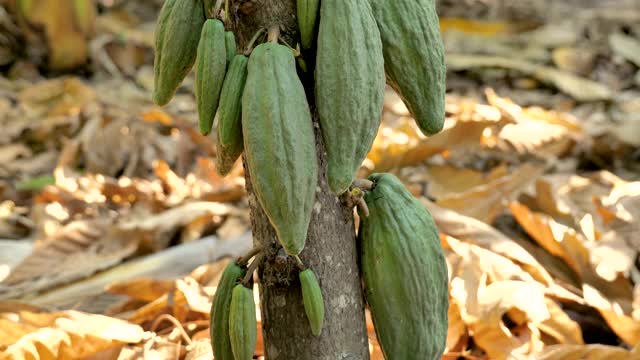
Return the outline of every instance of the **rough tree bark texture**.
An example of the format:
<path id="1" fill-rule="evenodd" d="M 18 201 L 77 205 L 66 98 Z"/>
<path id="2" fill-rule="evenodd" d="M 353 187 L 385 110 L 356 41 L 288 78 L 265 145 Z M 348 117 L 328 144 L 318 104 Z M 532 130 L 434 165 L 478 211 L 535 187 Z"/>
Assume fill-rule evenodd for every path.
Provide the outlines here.
<path id="1" fill-rule="evenodd" d="M 288 359 L 324 359 L 328 360 L 347 359 L 352 360 L 369 358 L 362 292 L 358 269 L 353 216 L 351 209 L 343 207 L 337 197 L 329 193 L 326 181 L 326 161 L 319 132 L 313 97 L 313 73 L 301 74 L 308 95 L 316 132 L 317 157 L 319 162 L 319 177 L 314 208 L 305 248 L 300 256 L 304 264 L 311 267 L 319 279 L 325 302 L 325 319 L 321 337 L 312 336 L 304 311 L 295 260 L 287 257 L 277 244 L 277 238 L 275 233 L 253 193 L 249 173 L 245 170 L 251 213 L 254 243 L 264 245 L 266 258 L 259 270 L 261 307 L 265 353 L 267 360 Z M 230 0 L 231 24 L 240 47 L 244 48 L 259 28 L 266 28 L 280 23 L 282 35 L 291 45 L 297 28 L 295 0 L 262 0 L 244 1 Z M 312 69 L 311 60 L 307 59 L 309 69 Z"/>

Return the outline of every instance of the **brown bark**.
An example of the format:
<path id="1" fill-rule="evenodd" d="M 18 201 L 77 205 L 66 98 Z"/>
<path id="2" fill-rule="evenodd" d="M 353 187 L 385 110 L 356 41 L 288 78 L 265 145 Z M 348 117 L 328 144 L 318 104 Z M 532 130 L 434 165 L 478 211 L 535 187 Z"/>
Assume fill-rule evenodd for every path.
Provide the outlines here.
<path id="1" fill-rule="evenodd" d="M 313 337 L 304 312 L 296 262 L 293 258 L 287 257 L 278 244 L 276 235 L 253 193 L 249 172 L 245 171 L 251 214 L 254 243 L 265 248 L 265 259 L 259 270 L 261 308 L 265 353 L 267 359 L 328 359 L 369 359 L 362 290 L 357 263 L 357 254 L 352 210 L 343 206 L 337 197 L 329 192 L 326 180 L 326 160 L 319 133 L 313 97 L 313 79 L 312 66 L 309 57 L 305 59 L 310 72 L 300 75 L 306 89 L 314 119 L 318 162 L 319 166 L 318 189 L 306 245 L 300 256 L 305 265 L 311 267 L 319 279 L 325 301 L 325 319 L 321 336 Z M 293 37 L 297 28 L 295 0 L 271 0 L 235 1 L 231 0 L 229 26 L 234 30 L 239 45 L 244 48 L 258 29 L 280 24 L 281 34 L 289 44 L 294 44 Z"/>

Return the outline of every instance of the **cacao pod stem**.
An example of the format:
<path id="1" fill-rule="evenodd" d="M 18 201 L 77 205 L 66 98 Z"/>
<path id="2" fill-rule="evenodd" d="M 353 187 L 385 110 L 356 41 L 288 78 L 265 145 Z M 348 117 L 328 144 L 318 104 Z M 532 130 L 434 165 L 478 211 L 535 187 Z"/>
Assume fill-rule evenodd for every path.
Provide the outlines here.
<path id="1" fill-rule="evenodd" d="M 262 34 L 263 34 L 265 30 L 266 29 L 262 28 L 255 33 L 249 42 L 245 51 L 244 54 L 248 56 L 251 52 L 255 43 Z"/>
<path id="2" fill-rule="evenodd" d="M 256 256 L 256 255 L 262 251 L 262 246 L 256 246 L 248 252 L 248 253 L 241 257 L 239 257 L 237 261 L 238 265 L 246 265 L 252 257 Z"/>
<path id="3" fill-rule="evenodd" d="M 249 266 L 246 274 L 242 282 L 243 283 L 245 287 L 250 287 L 249 283 L 250 284 L 253 277 L 253 274 L 259 265 L 262 261 L 264 257 L 264 254 L 260 253 L 256 255 L 254 259 Z"/>

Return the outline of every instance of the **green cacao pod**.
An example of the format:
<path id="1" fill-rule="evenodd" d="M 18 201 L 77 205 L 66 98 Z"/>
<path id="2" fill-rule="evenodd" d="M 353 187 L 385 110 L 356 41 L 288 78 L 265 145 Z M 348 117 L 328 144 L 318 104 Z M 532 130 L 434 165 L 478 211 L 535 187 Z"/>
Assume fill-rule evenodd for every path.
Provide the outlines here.
<path id="1" fill-rule="evenodd" d="M 445 347 L 447 334 L 448 300 L 448 285 L 447 266 L 439 238 L 439 232 L 431 216 L 421 203 L 408 192 L 399 179 L 390 174 L 374 174 L 369 177 L 376 187 L 364 196 L 370 212 L 369 217 L 361 216 L 359 233 L 361 266 L 366 298 L 369 305 L 378 340 L 386 359 L 420 359 L 431 360 L 440 359 Z"/>
<path id="2" fill-rule="evenodd" d="M 214 19 L 207 19 L 203 27 L 197 52 L 197 57 L 195 83 L 195 90 L 199 120 L 199 126 L 200 132 L 204 135 L 208 134 L 211 130 L 218 104 L 220 93 L 222 88 L 226 70 L 226 54 L 224 25 L 220 20 Z"/>
<path id="3" fill-rule="evenodd" d="M 210 317 L 210 335 L 212 348 L 215 359 L 224 360 L 234 360 L 231 345 L 229 334 L 230 314 L 230 307 L 233 289 L 241 278 L 242 279 L 246 273 L 246 268 L 239 266 L 235 261 L 231 261 L 226 267 L 222 275 L 214 296 Z"/>
<path id="4" fill-rule="evenodd" d="M 154 83 L 153 101 L 159 105 L 166 105 L 171 99 L 180 85 L 195 63 L 201 31 L 205 19 L 202 0 L 166 0 L 161 8 L 155 33 Z"/>
<path id="5" fill-rule="evenodd" d="M 444 57 L 444 48 L 439 29 L 439 21 L 434 0 L 389 1 L 385 0 L 369 0 L 380 31 L 383 44 L 385 69 L 390 84 L 399 94 L 414 117 L 419 127 L 424 134 L 429 135 L 439 132 L 443 127 L 445 115 L 446 68 Z"/>
<path id="6" fill-rule="evenodd" d="M 381 40 L 368 0 L 322 0 L 315 75 L 316 83 L 316 102 L 319 115 L 320 127 L 328 158 L 327 178 L 330 189 L 339 195 L 348 189 L 356 172 L 370 150 L 380 124 L 384 93 L 385 79 Z"/>
<path id="7" fill-rule="evenodd" d="M 238 284 L 233 289 L 230 307 L 229 326 L 229 332 L 232 351 L 235 360 L 252 360 L 257 342 L 257 327 L 256 312 L 252 289 L 246 288 L 243 284 Z"/>
<path id="8" fill-rule="evenodd" d="M 302 46 L 304 49 L 308 49 L 312 46 L 317 20 L 320 1 L 318 0 L 297 0 L 297 16 Z"/>
<path id="9" fill-rule="evenodd" d="M 312 334 L 315 336 L 319 336 L 322 330 L 324 319 L 324 305 L 322 293 L 316 277 L 311 269 L 305 269 L 299 273 L 299 277 L 300 281 L 305 312 L 311 328 Z"/>
<path id="10" fill-rule="evenodd" d="M 255 194 L 275 230 L 282 245 L 288 254 L 295 255 L 300 253 L 304 247 L 314 201 L 317 181 L 317 166 L 315 142 L 311 116 L 303 86 L 296 72 L 295 60 L 291 50 L 285 46 L 266 42 L 256 47 L 250 56 L 248 63 L 248 75 L 242 100 L 242 125 L 244 141 L 245 156 Z"/>
<path id="11" fill-rule="evenodd" d="M 241 113 L 242 103 L 242 96 L 244 89 L 247 76 L 247 57 L 239 54 L 235 56 L 231 61 L 226 74 L 220 98 L 218 112 L 217 135 L 217 150 L 216 167 L 219 173 L 224 176 L 230 171 L 238 157 L 242 154 L 244 146 L 243 143 Z"/>
<path id="12" fill-rule="evenodd" d="M 225 33 L 225 46 L 227 54 L 227 63 L 230 63 L 235 56 L 236 54 L 236 44 L 234 32 L 228 31 L 226 32 Z"/>

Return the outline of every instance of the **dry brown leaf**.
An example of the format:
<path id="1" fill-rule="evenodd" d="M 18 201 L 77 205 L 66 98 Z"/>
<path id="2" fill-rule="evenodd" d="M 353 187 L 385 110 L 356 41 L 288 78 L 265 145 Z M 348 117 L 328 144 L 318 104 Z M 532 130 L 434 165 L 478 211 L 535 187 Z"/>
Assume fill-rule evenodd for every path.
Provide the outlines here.
<path id="1" fill-rule="evenodd" d="M 17 317 L 17 315 L 11 316 L 13 314 L 0 314 L 0 350 L 4 349 L 8 346 L 13 344 L 20 340 L 22 337 L 37 330 L 38 328 L 29 324 L 26 324 L 10 320 L 9 319 L 13 317 Z"/>
<path id="2" fill-rule="evenodd" d="M 488 280 L 492 282 L 508 280 L 517 280 L 534 283 L 536 286 L 539 285 L 529 273 L 525 271 L 519 266 L 509 259 L 505 257 L 475 245 L 464 243 L 450 236 L 446 236 L 446 241 L 453 251 L 463 259 L 474 263 L 482 273 L 486 275 Z"/>
<path id="3" fill-rule="evenodd" d="M 209 314 L 211 309 L 212 294 L 207 293 L 199 283 L 194 279 L 190 277 L 188 277 L 176 281 L 176 289 L 183 294 L 187 302 L 187 304 L 190 310 L 205 314 Z"/>
<path id="4" fill-rule="evenodd" d="M 467 336 L 468 330 L 460 314 L 460 310 L 458 304 L 454 301 L 450 301 L 448 311 L 448 329 L 445 353 L 453 351 L 460 351 L 461 349 L 457 348 L 457 346 L 461 340 Z"/>
<path id="5" fill-rule="evenodd" d="M 188 312 L 195 312 L 203 314 L 209 314 L 213 294 L 207 293 L 201 285 L 194 279 L 189 276 L 184 279 L 179 279 L 175 281 L 175 288 L 159 297 L 153 301 L 141 307 L 128 317 L 128 320 L 133 323 L 140 324 L 150 321 L 165 313 L 171 314 L 180 321 L 186 320 Z"/>
<path id="6" fill-rule="evenodd" d="M 525 163 L 525 164 L 513 170 L 510 174 L 481 185 L 477 186 L 459 194 L 454 194 L 437 200 L 438 205 L 457 211 L 461 214 L 475 218 L 489 224 L 492 223 L 496 216 L 500 215 L 506 207 L 507 203 L 510 199 L 515 199 L 524 188 L 542 174 L 544 167 Z"/>
<path id="7" fill-rule="evenodd" d="M 88 314 L 75 311 L 67 311 L 62 313 L 58 313 L 54 323 L 49 327 L 42 327 L 21 337 L 17 342 L 8 346 L 0 355 L 0 359 L 5 360 L 42 359 L 75 359 L 87 357 L 108 349 L 121 346 L 130 343 L 140 343 L 146 335 L 139 326 L 127 323 L 121 320 L 93 314 Z M 19 316 L 13 324 L 21 324 Z"/>
<path id="8" fill-rule="evenodd" d="M 458 121 L 451 127 L 446 129 L 439 133 L 428 138 L 417 138 L 411 139 L 406 132 L 395 131 L 390 128 L 381 127 L 371 150 L 367 157 L 372 163 L 372 170 L 379 172 L 414 165 L 432 156 L 443 152 L 476 147 L 480 146 L 483 132 L 485 128 L 495 125 L 495 121 L 484 121 Z M 407 121 L 414 121 L 408 117 Z M 418 135 L 414 133 L 414 137 Z"/>
<path id="9" fill-rule="evenodd" d="M 23 105 L 28 109 L 30 116 L 37 117 L 44 117 L 41 119 L 46 121 L 47 117 L 64 116 L 78 114 L 83 107 L 95 100 L 96 96 L 95 91 L 77 78 L 69 77 L 42 81 L 24 89 L 18 94 L 18 98 Z"/>
<path id="10" fill-rule="evenodd" d="M 462 241 L 477 245 L 515 261 L 537 281 L 548 286 L 554 283 L 552 278 L 540 263 L 527 251 L 522 247 L 491 226 L 473 218 L 461 215 L 454 211 L 443 208 L 425 199 L 420 199 L 432 215 L 440 231 Z"/>
<path id="11" fill-rule="evenodd" d="M 597 309 L 610 327 L 624 342 L 632 346 L 640 345 L 640 321 L 636 320 L 625 314 L 621 303 L 609 300 L 600 290 L 589 284 L 584 284 L 583 287 L 584 298 L 587 303 Z"/>
<path id="12" fill-rule="evenodd" d="M 640 68 L 640 40 L 631 36 L 620 33 L 614 33 L 609 36 L 609 44 L 612 49 L 615 53 L 620 55 Z"/>
<path id="13" fill-rule="evenodd" d="M 475 187 L 487 184 L 487 183 L 498 179 L 504 176 L 508 175 L 508 169 L 506 165 L 501 165 L 494 168 L 490 171 L 486 173 L 472 169 L 454 167 L 450 165 L 433 165 L 427 167 L 426 179 L 429 181 L 429 194 L 437 199 L 468 191 Z"/>
<path id="14" fill-rule="evenodd" d="M 597 344 L 590 344 L 588 345 L 553 345 L 545 347 L 543 351 L 536 355 L 536 360 L 630 360 L 640 358 L 640 346 L 631 351 L 619 347 Z"/>
<path id="15" fill-rule="evenodd" d="M 563 91 L 580 101 L 594 101 L 611 99 L 612 95 L 612 91 L 604 85 L 575 75 L 561 70 L 524 61 L 510 58 L 491 56 L 456 54 L 449 53 L 446 58 L 447 68 L 454 71 L 457 71 L 480 67 L 491 67 L 517 70 L 525 74 L 533 76 L 542 81 L 552 84 Z"/>
<path id="16" fill-rule="evenodd" d="M 535 324 L 542 322 L 549 317 L 549 313 L 544 302 L 544 287 L 537 283 L 507 280 L 487 284 L 489 278 L 471 261 L 465 259 L 462 273 L 451 281 L 451 294 L 459 306 L 462 318 L 469 328 L 475 343 L 485 351 L 490 359 L 501 359 L 525 357 L 540 350 L 543 345 L 540 339 L 540 333 Z M 504 324 L 502 318 L 507 312 L 517 327 L 510 330 Z"/>
<path id="17" fill-rule="evenodd" d="M 545 303 L 550 314 L 549 318 L 545 319 L 536 326 L 544 333 L 550 336 L 559 344 L 584 344 L 582 335 L 582 331 L 579 324 L 570 318 L 555 301 L 545 296 Z"/>
<path id="18" fill-rule="evenodd" d="M 577 237 L 576 232 L 572 229 L 558 223 L 545 214 L 530 211 L 527 207 L 517 202 L 514 202 L 509 205 L 512 213 L 518 222 L 536 242 L 551 254 L 561 258 L 579 275 L 583 275 L 589 266 L 589 255 L 588 251 Z"/>
<path id="19" fill-rule="evenodd" d="M 109 285 L 106 289 L 106 291 L 112 294 L 123 295 L 127 296 L 133 299 L 144 301 L 152 301 L 167 293 L 175 287 L 175 281 L 166 280 L 143 278 L 138 278 L 136 279 L 127 280 Z"/>
<path id="20" fill-rule="evenodd" d="M 632 312 L 632 318 L 637 321 L 640 321 L 640 284 L 635 284 L 633 293 Z"/>
<path id="21" fill-rule="evenodd" d="M 9 299 L 23 296 L 40 291 L 75 280 L 83 278 L 98 271 L 112 266 L 131 254 L 135 251 L 138 245 L 134 238 L 111 226 L 110 221 L 95 220 L 93 221 L 80 221 L 74 222 L 64 227 L 56 234 L 36 246 L 32 254 L 23 260 L 0 285 L 0 299 Z"/>

